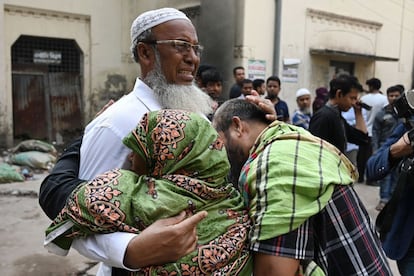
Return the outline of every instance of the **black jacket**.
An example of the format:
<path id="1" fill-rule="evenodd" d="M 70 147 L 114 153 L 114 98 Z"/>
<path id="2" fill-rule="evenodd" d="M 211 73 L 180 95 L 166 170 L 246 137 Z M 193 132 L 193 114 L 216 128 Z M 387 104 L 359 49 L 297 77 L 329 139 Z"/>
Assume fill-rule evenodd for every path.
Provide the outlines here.
<path id="1" fill-rule="evenodd" d="M 337 108 L 331 106 L 325 105 L 318 110 L 311 118 L 309 127 L 309 131 L 314 135 L 319 137 L 327 141 L 337 147 L 341 152 L 345 153 L 346 149 L 346 143 L 348 142 L 359 145 L 365 145 L 369 143 L 369 139 L 368 134 L 363 132 L 348 124 L 341 114 Z"/>

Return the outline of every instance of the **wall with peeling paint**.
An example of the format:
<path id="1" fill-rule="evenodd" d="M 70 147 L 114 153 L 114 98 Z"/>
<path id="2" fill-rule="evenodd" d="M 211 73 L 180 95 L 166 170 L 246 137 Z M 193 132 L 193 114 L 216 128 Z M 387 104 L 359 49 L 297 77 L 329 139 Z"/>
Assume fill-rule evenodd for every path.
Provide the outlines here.
<path id="1" fill-rule="evenodd" d="M 167 0 L 140 1 L 132 0 L 85 0 L 0 0 L 0 32 L 0 147 L 13 144 L 11 47 L 20 35 L 28 35 L 57 38 L 74 39 L 82 51 L 82 119 L 79 124 L 82 128 L 92 119 L 97 111 L 111 98 L 117 99 L 131 90 L 139 73 L 139 66 L 132 61 L 130 50 L 130 25 L 137 15 L 147 10 L 168 6 L 195 11 L 194 23 L 198 31 L 200 42 L 206 47 L 200 62 L 216 65 L 223 73 L 225 91 L 233 82 L 231 71 L 235 65 L 245 66 L 248 75 L 251 60 L 264 61 L 266 77 L 277 73 L 282 79 L 281 97 L 288 102 L 289 108 L 293 110 L 296 106 L 294 95 L 297 88 L 306 87 L 313 91 L 317 86 L 326 86 L 333 74 L 332 61 L 354 63 L 354 74 L 364 83 L 366 79 L 374 76 L 383 80 L 383 89 L 396 83 L 402 83 L 408 88 L 413 85 L 414 33 L 414 0 L 381 1 L 305 0 L 284 1 L 280 0 Z M 283 74 L 287 61 L 297 61 L 296 78 L 284 82 Z"/>
<path id="2" fill-rule="evenodd" d="M 147 10 L 171 5 L 180 8 L 199 5 L 200 1 L 163 1 L 107 0 L 103 2 L 99 0 L 93 0 L 89 1 L 77 0 L 66 1 L 62 0 L 0 0 L 0 25 L 5 27 L 0 29 L 0 90 L 0 147 L 11 147 L 15 141 L 13 135 L 11 46 L 22 35 L 68 39 L 74 39 L 82 51 L 82 119 L 79 125 L 82 129 L 109 99 L 116 99 L 131 91 L 139 72 L 139 66 L 132 60 L 130 50 L 130 25 L 137 15 Z"/>

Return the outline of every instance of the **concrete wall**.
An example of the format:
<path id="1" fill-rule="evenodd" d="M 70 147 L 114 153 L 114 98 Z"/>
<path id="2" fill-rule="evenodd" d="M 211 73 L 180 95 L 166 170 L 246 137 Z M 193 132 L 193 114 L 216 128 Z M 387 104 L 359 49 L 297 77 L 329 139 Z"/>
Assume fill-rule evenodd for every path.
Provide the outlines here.
<path id="1" fill-rule="evenodd" d="M 306 87 L 312 90 L 322 85 L 326 86 L 331 78 L 329 64 L 330 60 L 355 62 L 355 74 L 363 84 L 371 77 L 377 77 L 383 81 L 383 91 L 390 86 L 399 83 L 403 83 L 407 89 L 412 86 L 414 42 L 414 2 L 409 0 L 391 1 L 338 1 L 322 0 L 306 1 L 283 1 L 280 62 L 279 67 L 282 73 L 282 58 L 295 58 L 300 59 L 298 81 L 294 83 L 283 83 L 281 97 L 288 101 L 291 110 L 296 107 L 294 92 L 301 87 Z M 326 49 L 331 49 L 393 59 L 395 61 L 377 61 L 373 59 L 353 56 L 335 56 L 309 55 L 309 48 Z"/>
<path id="2" fill-rule="evenodd" d="M 262 1 L 246 1 L 244 26 L 245 32 L 244 37 L 243 62 L 246 67 L 249 60 L 264 60 L 266 65 L 266 76 L 270 76 L 274 74 L 273 69 L 274 42 L 275 36 L 275 0 L 264 0 Z"/>
<path id="3" fill-rule="evenodd" d="M 20 35 L 28 35 L 58 38 L 68 38 L 76 40 L 83 53 L 83 111 L 84 125 L 93 118 L 94 114 L 111 98 L 118 98 L 132 90 L 136 78 L 139 74 L 139 66 L 132 61 L 130 50 L 130 27 L 133 20 L 141 13 L 146 10 L 169 6 L 183 8 L 200 5 L 200 1 L 186 1 L 182 0 L 168 1 L 104 0 L 92 0 L 88 1 L 78 0 L 65 1 L 61 0 L 0 0 L 0 20 L 2 27 L 0 31 L 0 145 L 12 146 L 13 138 L 12 98 L 11 81 L 11 47 Z"/>
<path id="4" fill-rule="evenodd" d="M 224 80 L 223 87 L 223 97 L 227 98 L 230 87 L 233 83 L 232 68 L 237 65 L 239 61 L 234 56 L 234 47 L 237 43 L 236 39 L 242 37 L 236 35 L 237 24 L 237 2 L 242 2 L 244 1 L 230 0 L 225 1 L 219 0 L 202 0 L 198 32 L 199 40 L 205 49 L 201 57 L 201 64 L 205 63 L 213 65 L 217 67 L 223 75 Z"/>
<path id="5" fill-rule="evenodd" d="M 266 77 L 278 72 L 279 77 L 283 77 L 283 60 L 292 58 L 299 60 L 297 82 L 282 81 L 281 99 L 287 100 L 291 113 L 296 106 L 294 94 L 298 88 L 306 87 L 312 90 L 320 86 L 327 86 L 332 75 L 331 60 L 355 63 L 355 74 L 363 84 L 366 79 L 376 76 L 383 81 L 383 90 L 396 83 L 404 84 L 408 88 L 412 86 L 414 50 L 414 0 L 381 1 L 303 0 L 190 0 L 160 0 L 156 1 L 116 0 L 70 0 L 0 0 L 0 21 L 3 27 L 0 32 L 0 145 L 12 142 L 11 66 L 10 49 L 20 34 L 75 39 L 84 54 L 83 66 L 84 74 L 83 87 L 84 125 L 107 100 L 129 92 L 132 88 L 140 68 L 131 60 L 129 26 L 137 15 L 146 10 L 168 6 L 181 9 L 200 6 L 200 13 L 196 23 L 200 43 L 206 47 L 200 62 L 216 65 L 224 75 L 224 95 L 228 95 L 228 89 L 233 82 L 232 68 L 238 64 L 248 68 L 249 60 L 264 60 Z M 366 57 L 310 54 L 310 48 L 323 50 L 328 48 L 372 56 Z M 395 61 L 374 61 L 373 56 L 386 57 Z M 280 12 L 280 26 L 275 26 L 276 16 Z M 281 9 L 276 11 L 276 3 L 281 3 Z M 280 36 L 280 45 L 274 44 Z"/>
<path id="6" fill-rule="evenodd" d="M 111 88 L 111 84 L 108 84 L 109 76 L 117 75 L 126 80 L 127 69 L 121 68 L 124 63 L 128 63 L 126 57 L 128 48 L 126 43 L 122 41 L 122 23 L 120 19 L 123 15 L 118 1 L 106 1 L 109 9 L 100 9 L 101 5 L 99 1 L 30 1 L 16 0 L 12 1 L 3 1 L 2 9 L 4 30 L 1 41 L 4 48 L 4 68 L 0 75 L 5 78 L 2 89 L 6 93 L 2 93 L 1 106 L 12 107 L 11 66 L 11 47 L 20 35 L 26 35 L 59 38 L 75 39 L 83 54 L 83 104 L 85 112 L 85 123 L 91 116 L 90 112 L 94 113 L 96 103 L 94 99 L 101 93 Z M 6 144 L 10 146 L 13 126 L 12 112 L 4 112 L 1 125 L 8 127 L 3 129 Z M 126 86 L 119 86 L 114 89 L 122 88 L 121 93 L 125 93 L 131 86 L 130 84 L 128 89 Z M 115 20 L 106 20 L 109 18 L 119 18 Z M 119 54 L 107 54 L 114 51 Z"/>

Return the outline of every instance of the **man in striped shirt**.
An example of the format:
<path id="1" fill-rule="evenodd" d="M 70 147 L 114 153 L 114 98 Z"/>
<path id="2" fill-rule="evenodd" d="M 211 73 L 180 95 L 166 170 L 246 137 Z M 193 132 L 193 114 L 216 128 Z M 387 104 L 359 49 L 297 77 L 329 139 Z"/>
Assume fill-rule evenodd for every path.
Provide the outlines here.
<path id="1" fill-rule="evenodd" d="M 277 121 L 271 123 L 266 120 L 265 114 L 255 106 L 243 100 L 231 100 L 226 102 L 216 111 L 213 124 L 224 141 L 232 167 L 232 174 L 239 179 L 239 187 L 242 192 L 253 223 L 250 233 L 250 248 L 255 254 L 255 275 L 295 275 L 300 267 L 306 269 L 312 267 L 313 271 L 305 271 L 309 275 L 392 275 L 384 253 L 366 210 L 352 186 L 359 175 L 350 161 L 334 146 L 303 129 Z"/>

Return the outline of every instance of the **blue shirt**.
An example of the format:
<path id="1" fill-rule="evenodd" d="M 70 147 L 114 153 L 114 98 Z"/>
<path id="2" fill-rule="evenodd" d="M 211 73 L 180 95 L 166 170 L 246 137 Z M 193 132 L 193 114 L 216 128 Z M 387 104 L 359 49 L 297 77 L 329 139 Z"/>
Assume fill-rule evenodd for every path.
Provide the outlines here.
<path id="1" fill-rule="evenodd" d="M 292 124 L 303 128 L 308 129 L 309 127 L 309 123 L 311 118 L 311 114 L 306 114 L 299 110 L 296 110 L 293 115 L 292 120 Z"/>
<path id="2" fill-rule="evenodd" d="M 366 175 L 369 180 L 378 180 L 384 178 L 391 170 L 395 164 L 390 164 L 389 159 L 389 154 L 390 146 L 399 140 L 407 130 L 407 129 L 403 123 L 399 123 L 395 128 L 391 135 L 377 151 L 368 159 L 366 167 Z"/>
<path id="3" fill-rule="evenodd" d="M 410 248 L 414 248 L 414 244 L 412 242 L 414 238 L 414 201 L 411 199 L 414 192 L 414 185 L 405 185 L 398 200 L 398 203 L 396 211 L 393 216 L 392 225 L 385 238 L 382 243 L 383 249 L 388 257 L 395 260 L 399 260 L 403 258 Z M 408 129 L 403 123 L 399 123 L 392 134 L 378 150 L 375 154 L 370 157 L 367 163 L 366 170 L 367 178 L 370 180 L 377 180 L 386 176 L 399 162 L 389 163 L 389 152 L 391 145 L 398 141 Z"/>
<path id="4" fill-rule="evenodd" d="M 289 121 L 289 112 L 288 107 L 285 101 L 279 99 L 277 103 L 275 104 L 275 108 L 277 116 L 277 120 L 282 121 L 284 122 Z"/>

